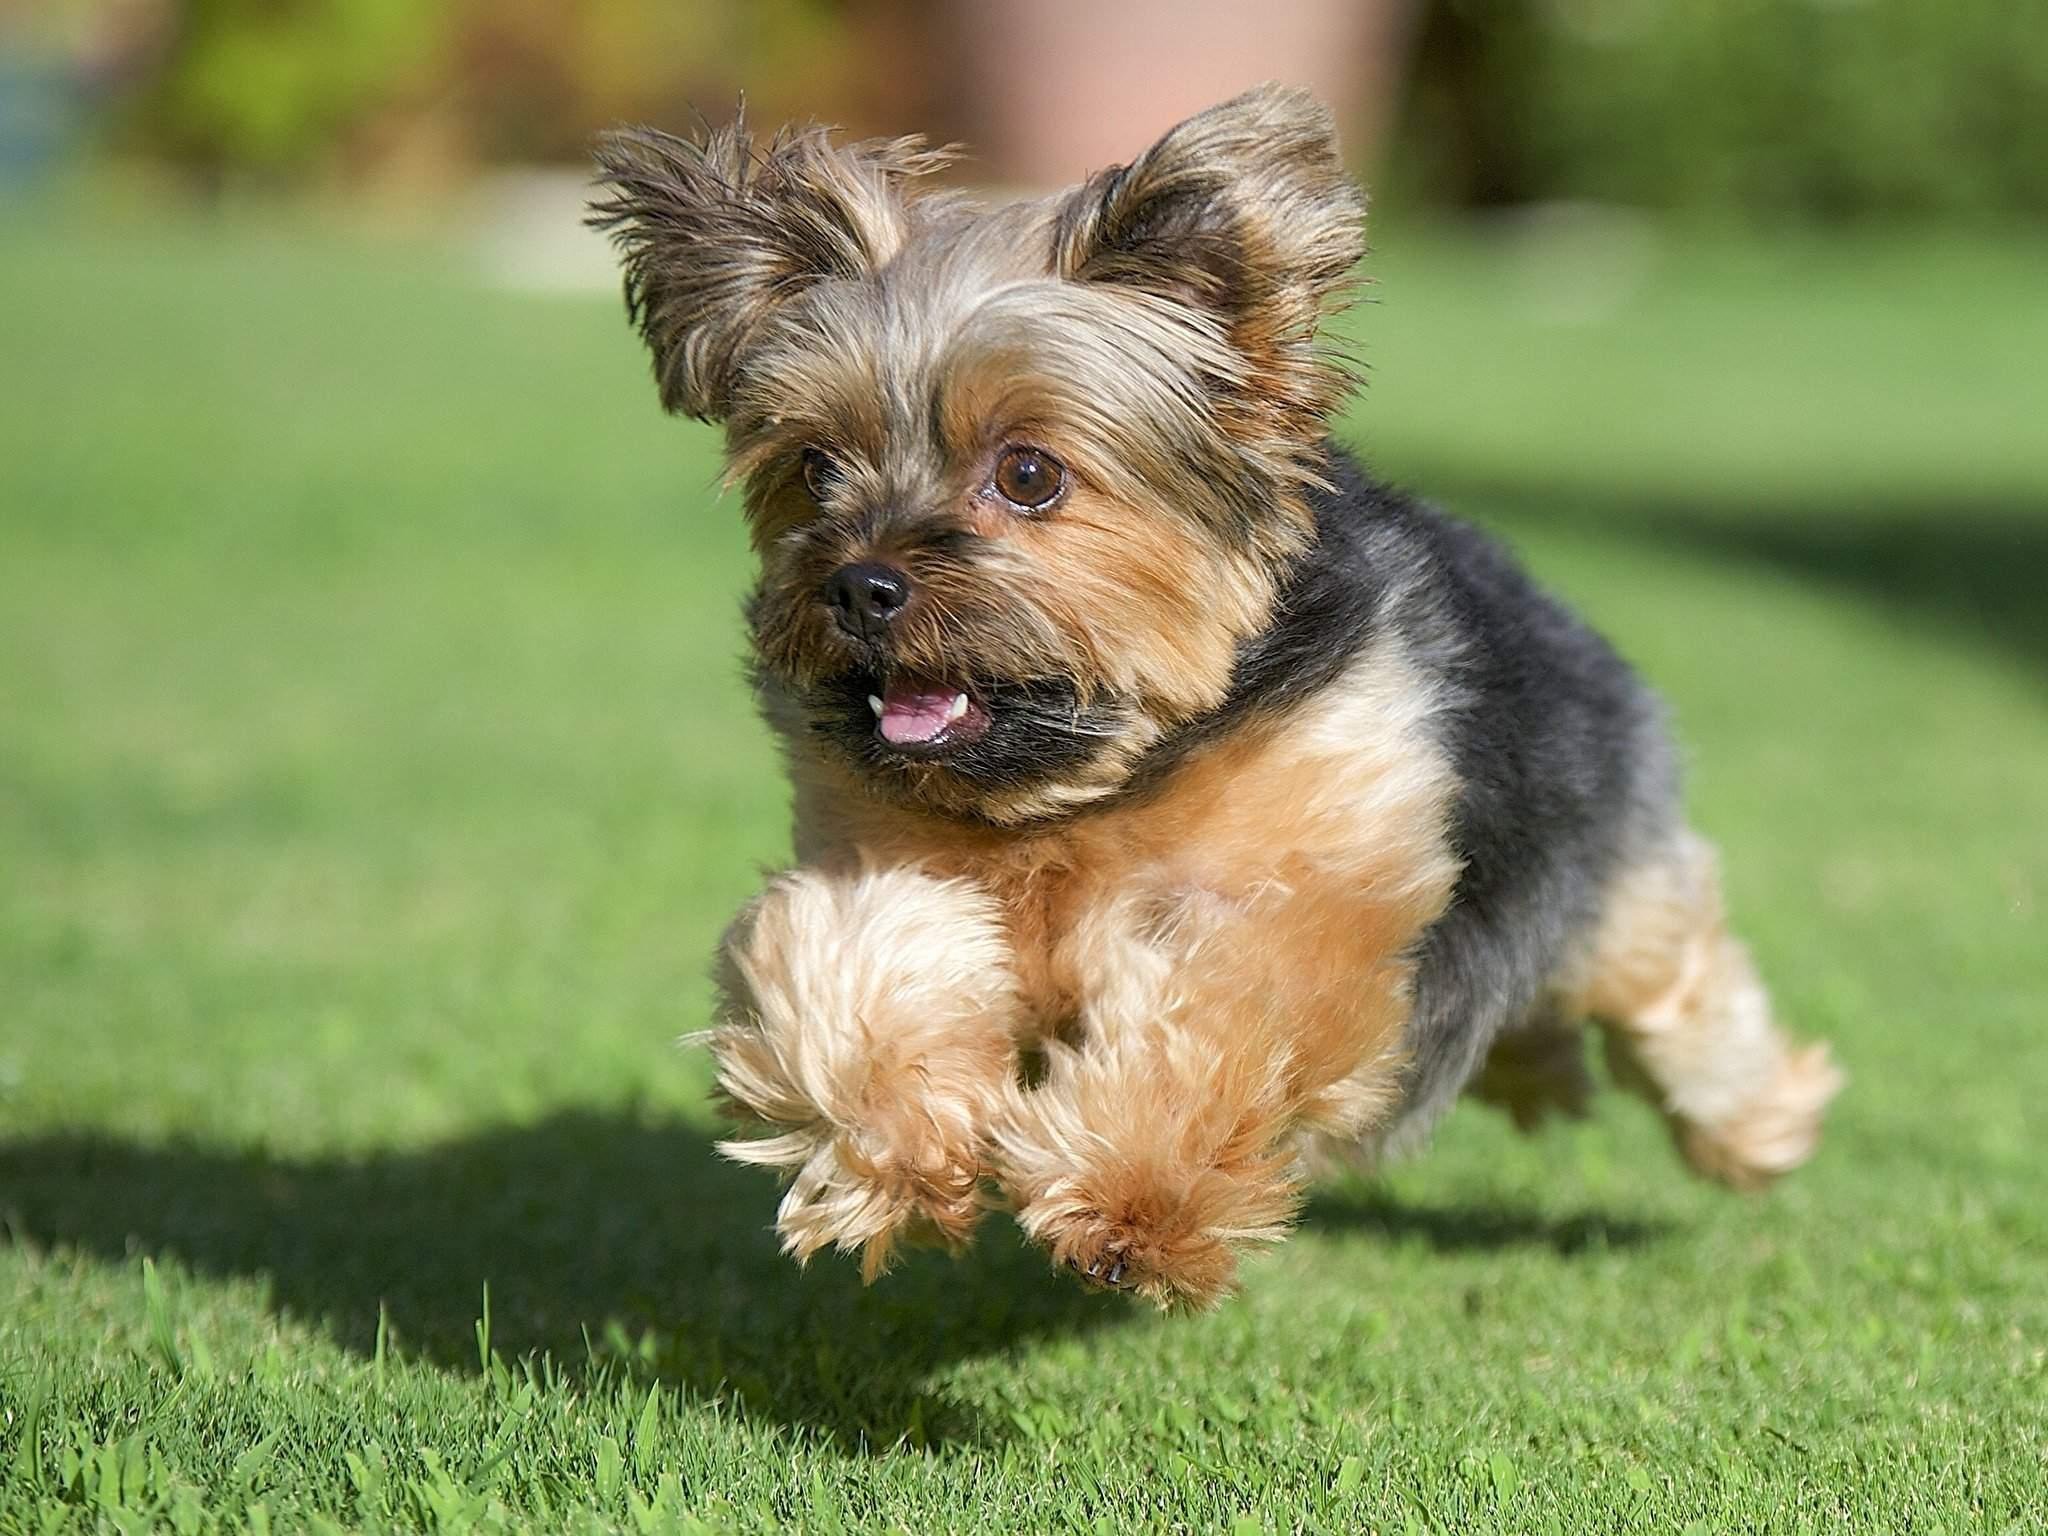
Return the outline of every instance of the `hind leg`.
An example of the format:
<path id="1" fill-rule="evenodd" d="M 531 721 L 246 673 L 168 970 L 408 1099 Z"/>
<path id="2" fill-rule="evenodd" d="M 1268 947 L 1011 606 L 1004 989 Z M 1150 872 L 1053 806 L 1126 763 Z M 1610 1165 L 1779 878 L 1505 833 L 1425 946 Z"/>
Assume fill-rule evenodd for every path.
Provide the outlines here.
<path id="1" fill-rule="evenodd" d="M 1706 842 L 1686 831 L 1617 881 L 1608 898 L 1577 1002 L 1604 1027 L 1617 1078 L 1660 1108 L 1683 1155 L 1697 1171 L 1738 1188 L 1757 1188 L 1804 1162 L 1816 1147 L 1825 1107 L 1843 1081 L 1824 1043 L 1795 1047 L 1773 1022 L 1768 998 L 1744 947 L 1726 931 L 1715 856 Z"/>
<path id="2" fill-rule="evenodd" d="M 1466 1091 L 1508 1114 L 1518 1131 L 1531 1134 L 1553 1115 L 1572 1120 L 1585 1117 L 1593 1085 L 1586 1067 L 1584 1033 L 1577 1018 L 1548 1008 L 1529 1022 L 1502 1032 L 1490 1045 L 1482 1069 Z"/>

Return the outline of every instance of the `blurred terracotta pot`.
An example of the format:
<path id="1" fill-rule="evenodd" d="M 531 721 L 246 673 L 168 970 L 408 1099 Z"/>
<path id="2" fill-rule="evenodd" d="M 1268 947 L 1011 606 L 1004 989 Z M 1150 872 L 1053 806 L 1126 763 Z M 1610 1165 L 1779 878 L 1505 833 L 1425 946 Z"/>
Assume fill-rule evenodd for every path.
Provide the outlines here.
<path id="1" fill-rule="evenodd" d="M 1308 86 L 1330 105 L 1356 158 L 1369 161 L 1391 118 L 1411 30 L 1412 0 L 956 0 L 944 8 L 948 86 L 959 93 L 952 116 L 968 127 L 978 155 L 994 176 L 1026 185 L 1057 185 L 1130 157 L 1179 119 L 1267 79 Z"/>

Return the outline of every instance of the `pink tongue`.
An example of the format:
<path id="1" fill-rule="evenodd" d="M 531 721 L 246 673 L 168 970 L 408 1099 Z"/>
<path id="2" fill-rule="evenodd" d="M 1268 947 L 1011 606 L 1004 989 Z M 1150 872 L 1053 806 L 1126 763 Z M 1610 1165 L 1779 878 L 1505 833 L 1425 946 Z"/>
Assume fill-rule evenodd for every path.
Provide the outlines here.
<path id="1" fill-rule="evenodd" d="M 879 723 L 882 735 L 887 741 L 897 744 L 913 744 L 933 741 L 950 723 L 948 715 L 958 690 L 923 688 L 894 685 L 885 692 Z"/>

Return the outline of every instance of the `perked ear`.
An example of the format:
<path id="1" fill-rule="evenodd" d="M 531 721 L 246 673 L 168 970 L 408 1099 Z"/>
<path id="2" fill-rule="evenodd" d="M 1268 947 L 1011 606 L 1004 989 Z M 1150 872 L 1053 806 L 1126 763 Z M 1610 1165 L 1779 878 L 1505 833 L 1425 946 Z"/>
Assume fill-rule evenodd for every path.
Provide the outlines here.
<path id="1" fill-rule="evenodd" d="M 650 348 L 664 408 L 714 422 L 726 416 L 738 367 L 752 335 L 773 310 L 817 280 L 870 274 L 897 252 L 906 232 L 903 183 L 942 167 L 952 156 L 913 137 L 835 146 L 826 127 L 786 127 L 758 149 L 741 112 L 732 123 L 689 140 L 641 127 L 606 134 L 595 149 L 600 185 L 609 191 L 592 204 L 587 223 L 609 233 L 622 255 L 627 310 Z"/>
<path id="2" fill-rule="evenodd" d="M 1343 302 L 1364 249 L 1363 200 L 1341 164 L 1334 125 L 1327 110 L 1306 91 L 1267 84 L 1181 122 L 1131 164 L 1100 173 L 1076 191 L 1061 210 L 1055 234 L 1055 266 L 1062 276 L 1083 282 L 1118 284 L 1188 305 L 1217 324 L 1247 365 L 1244 394 L 1262 398 L 1279 419 L 1269 425 L 1314 439 L 1349 387 L 1348 376 L 1316 342 L 1321 322 Z"/>

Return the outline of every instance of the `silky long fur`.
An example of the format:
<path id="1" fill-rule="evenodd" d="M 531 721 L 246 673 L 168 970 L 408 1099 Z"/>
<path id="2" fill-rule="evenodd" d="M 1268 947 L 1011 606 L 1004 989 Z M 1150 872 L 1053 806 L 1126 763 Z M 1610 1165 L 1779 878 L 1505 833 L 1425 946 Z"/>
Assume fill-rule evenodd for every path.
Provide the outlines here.
<path id="1" fill-rule="evenodd" d="M 1838 1077 L 1822 1046 L 1792 1047 L 1722 912 L 1709 849 L 1686 827 L 1665 713 L 1633 671 L 1487 537 L 1376 481 L 1326 435 L 1348 383 L 1323 323 L 1345 300 L 1362 245 L 1361 200 L 1342 171 L 1328 114 L 1303 93 L 1266 87 L 1195 116 L 1133 160 L 1054 197 L 988 208 L 919 187 L 939 158 L 912 141 L 844 146 L 812 127 L 757 145 L 741 124 L 685 141 L 639 129 L 606 141 L 594 220 L 619 242 L 628 298 L 669 408 L 721 422 L 761 570 L 746 610 L 762 711 L 783 741 L 794 794 L 796 868 L 775 878 L 728 935 L 721 1020 L 708 1036 L 726 1102 L 752 1129 L 726 1150 L 789 1179 L 776 1223 L 792 1255 L 855 1249 L 872 1277 L 908 1238 L 960 1244 L 997 1199 L 1058 1264 L 1165 1305 L 1211 1305 L 1235 1285 L 1242 1254 L 1285 1235 L 1316 1156 L 1378 1157 L 1414 1145 L 1468 1086 L 1531 1127 L 1586 1100 L 1581 1021 L 1597 1021 L 1623 1078 L 1652 1099 L 1695 1169 L 1742 1188 L 1765 1183 L 1810 1155 Z M 887 566 L 904 597 L 883 620 L 853 624 L 833 596 L 840 571 Z M 1020 448 L 1056 468 L 1055 492 L 1028 508 L 1005 497 L 999 467 Z M 878 716 L 955 700 L 935 737 L 891 736 Z"/>
<path id="2" fill-rule="evenodd" d="M 773 1134 L 726 1141 L 721 1149 L 738 1161 L 785 1170 L 792 1180 L 776 1217 L 787 1250 L 801 1261 L 825 1245 L 862 1252 L 865 1272 L 879 1272 L 906 1223 L 922 1224 L 943 1240 L 962 1241 L 979 1215 L 983 1131 L 1011 1080 L 1022 1019 L 1008 944 L 995 903 L 964 881 L 935 879 L 906 868 L 880 868 L 837 879 L 806 870 L 784 874 L 741 916 L 722 953 L 723 1023 L 705 1038 L 719 1057 L 718 1089 L 737 1113 L 773 1128 Z"/>
<path id="3" fill-rule="evenodd" d="M 624 264 L 627 307 L 650 349 L 664 407 L 709 420 L 724 415 L 736 364 L 764 318 L 804 286 L 830 276 L 860 276 L 895 254 L 904 239 L 903 184 L 944 167 L 951 155 L 911 137 L 836 148 L 818 125 L 784 128 L 758 149 L 742 115 L 696 141 L 642 128 L 612 133 L 598 147 L 599 169 L 611 192 L 591 209 L 593 227 L 616 233 Z"/>

